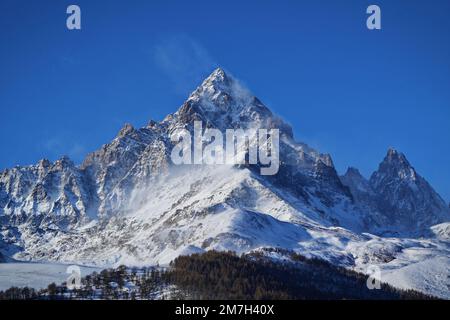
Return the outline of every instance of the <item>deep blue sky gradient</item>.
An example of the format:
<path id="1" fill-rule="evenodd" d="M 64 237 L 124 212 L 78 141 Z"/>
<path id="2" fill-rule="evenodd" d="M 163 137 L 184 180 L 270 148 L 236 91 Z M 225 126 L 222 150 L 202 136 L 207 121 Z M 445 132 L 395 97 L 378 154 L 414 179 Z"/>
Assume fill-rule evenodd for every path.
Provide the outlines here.
<path id="1" fill-rule="evenodd" d="M 239 79 L 270 108 L 293 125 L 297 139 L 331 155 L 341 173 L 350 165 L 358 167 L 367 177 L 376 169 L 390 145 L 404 152 L 410 161 L 446 200 L 450 200 L 450 0 L 387 1 L 339 0 L 277 1 L 273 0 L 209 1 L 124 1 L 61 0 L 55 1 L 0 0 L 0 169 L 34 163 L 43 157 L 55 160 L 65 153 L 79 163 L 87 153 L 110 141 L 126 121 L 141 127 L 151 119 L 159 120 L 179 107 L 187 96 L 215 66 L 221 66 Z M 382 10 L 382 31 L 370 31 L 365 27 L 366 9 L 369 4 L 378 4 Z M 66 30 L 66 9 L 69 4 L 78 4 L 82 11 L 82 31 Z"/>

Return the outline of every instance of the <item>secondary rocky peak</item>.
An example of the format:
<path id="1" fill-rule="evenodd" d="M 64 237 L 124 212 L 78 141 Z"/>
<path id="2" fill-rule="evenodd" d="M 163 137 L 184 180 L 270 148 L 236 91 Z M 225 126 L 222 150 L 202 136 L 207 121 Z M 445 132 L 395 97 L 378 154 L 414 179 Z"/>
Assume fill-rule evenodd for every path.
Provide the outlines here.
<path id="1" fill-rule="evenodd" d="M 390 222 L 392 226 L 396 225 L 400 228 L 409 231 L 425 228 L 448 219 L 448 210 L 446 205 L 442 199 L 425 179 L 419 175 L 406 158 L 404 154 L 390 147 L 384 159 L 380 164 L 378 170 L 374 172 L 370 178 L 370 185 L 377 195 L 377 205 L 379 210 Z"/>
<path id="2" fill-rule="evenodd" d="M 387 179 L 397 179 L 413 181 L 417 180 L 417 174 L 415 170 L 411 165 L 404 154 L 390 147 L 385 157 L 379 166 L 378 170 L 374 172 L 370 179 L 371 183 L 376 189 L 381 182 L 381 181 Z"/>
<path id="3" fill-rule="evenodd" d="M 127 135 L 135 131 L 135 129 L 131 124 L 127 123 L 121 129 L 118 134 L 118 137 L 122 137 Z"/>
<path id="4" fill-rule="evenodd" d="M 410 165 L 404 154 L 391 147 L 388 150 L 386 157 L 384 158 L 384 162 L 392 163 L 396 163 L 403 164 L 407 166 L 411 166 Z"/>
<path id="5" fill-rule="evenodd" d="M 74 165 L 73 161 L 66 155 L 63 155 L 61 158 L 55 161 L 54 166 L 57 167 L 65 168 L 66 167 L 73 167 Z"/>
<path id="6" fill-rule="evenodd" d="M 362 175 L 358 169 L 353 167 L 349 167 L 344 175 L 340 177 L 343 184 L 349 188 L 352 194 L 354 199 L 358 202 L 362 204 L 370 204 L 373 192 L 371 188 L 367 179 Z"/>
<path id="7" fill-rule="evenodd" d="M 146 127 L 150 129 L 154 129 L 153 130 L 157 128 L 158 128 L 159 124 L 154 120 L 149 120 L 149 122 L 148 122 Z"/>
<path id="8" fill-rule="evenodd" d="M 38 167 L 41 168 L 49 168 L 51 166 L 51 162 L 47 159 L 43 158 L 45 159 L 41 159 L 38 163 Z"/>
<path id="9" fill-rule="evenodd" d="M 368 181 L 360 172 L 357 168 L 353 167 L 348 167 L 347 171 L 345 173 L 341 178 L 344 184 L 348 186 L 353 184 L 355 183 L 359 184 L 363 183 L 364 185 L 368 185 Z"/>
<path id="10" fill-rule="evenodd" d="M 334 165 L 331 155 L 327 153 L 328 154 L 323 154 L 322 158 L 321 156 L 321 161 L 326 165 L 329 167 L 334 167 Z"/>
<path id="11" fill-rule="evenodd" d="M 361 174 L 359 170 L 357 168 L 353 167 L 348 167 L 346 173 L 345 172 L 344 176 L 353 177 L 358 177 L 364 178 Z"/>

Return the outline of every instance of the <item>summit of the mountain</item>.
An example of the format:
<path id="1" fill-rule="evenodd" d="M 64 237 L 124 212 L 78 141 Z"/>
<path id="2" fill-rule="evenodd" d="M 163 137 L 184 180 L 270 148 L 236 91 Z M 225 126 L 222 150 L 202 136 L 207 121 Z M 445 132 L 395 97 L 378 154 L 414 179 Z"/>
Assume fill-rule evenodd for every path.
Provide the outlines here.
<path id="1" fill-rule="evenodd" d="M 167 117 L 163 123 L 168 123 L 176 127 L 183 125 L 189 126 L 194 120 L 205 122 L 205 126 L 217 128 L 221 130 L 236 128 L 247 129 L 255 129 L 259 128 L 272 129 L 279 129 L 281 134 L 291 138 L 293 137 L 292 129 L 290 125 L 274 114 L 256 97 L 236 79 L 227 73 L 222 68 L 217 68 L 207 77 L 197 89 L 193 91 L 177 112 Z"/>

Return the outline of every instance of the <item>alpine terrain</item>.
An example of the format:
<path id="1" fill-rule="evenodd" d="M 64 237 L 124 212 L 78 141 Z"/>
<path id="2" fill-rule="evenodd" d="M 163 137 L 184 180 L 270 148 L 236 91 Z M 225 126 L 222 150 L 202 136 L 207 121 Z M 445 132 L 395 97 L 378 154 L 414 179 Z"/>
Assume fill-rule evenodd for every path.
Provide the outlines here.
<path id="1" fill-rule="evenodd" d="M 342 177 L 337 173 L 330 155 L 321 153 L 294 138 L 291 126 L 274 114 L 235 79 L 219 68 L 214 71 L 188 98 L 177 111 L 159 122 L 151 121 L 145 127 L 137 129 L 128 124 L 121 129 L 114 140 L 92 153 L 78 166 L 65 156 L 53 163 L 44 159 L 34 165 L 7 169 L 0 173 L 0 262 L 28 261 L 72 263 L 100 266 L 133 266 L 166 265 L 178 256 L 212 250 L 267 254 L 275 261 L 283 261 L 291 256 L 282 252 L 292 252 L 327 261 L 335 265 L 366 273 L 379 266 L 381 280 L 400 288 L 410 288 L 450 300 L 450 208 L 408 161 L 404 154 L 391 148 L 368 180 L 352 167 Z M 194 121 L 202 121 L 205 127 L 218 129 L 224 133 L 226 129 L 275 128 L 280 129 L 280 169 L 274 176 L 261 175 L 258 165 L 174 165 L 171 161 L 172 139 L 177 129 L 184 128 L 192 132 Z M 282 248 L 276 255 L 268 248 Z"/>

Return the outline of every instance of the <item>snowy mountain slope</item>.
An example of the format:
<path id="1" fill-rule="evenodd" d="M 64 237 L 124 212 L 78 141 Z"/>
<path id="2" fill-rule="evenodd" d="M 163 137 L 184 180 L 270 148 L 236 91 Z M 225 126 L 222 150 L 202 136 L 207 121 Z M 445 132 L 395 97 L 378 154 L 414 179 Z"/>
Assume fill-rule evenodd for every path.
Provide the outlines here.
<path id="1" fill-rule="evenodd" d="M 446 222 L 448 223 L 444 223 L 436 225 L 430 228 L 434 236 L 443 241 L 450 241 L 450 223 Z"/>
<path id="2" fill-rule="evenodd" d="M 48 285 L 52 283 L 61 283 L 67 280 L 69 274 L 66 272 L 69 265 L 50 263 L 20 263 L 15 262 L 9 263 L 0 264 L 0 291 L 6 290 L 14 286 L 17 287 L 26 287 L 38 289 L 42 289 L 47 288 Z M 80 266 L 81 275 L 86 275 L 95 272 L 100 272 L 101 269 L 93 267 Z"/>
<path id="3" fill-rule="evenodd" d="M 129 206 L 126 210 L 103 225 L 99 223 L 83 227 L 74 235 L 56 231 L 46 242 L 31 234 L 26 237 L 25 250 L 17 256 L 23 259 L 37 259 L 42 251 L 51 251 L 55 247 L 65 247 L 64 252 L 56 251 L 48 256 L 51 260 L 66 261 L 81 261 L 87 263 L 97 263 L 100 257 L 105 264 L 130 263 L 129 258 L 134 263 L 163 262 L 157 259 L 165 257 L 167 253 L 195 246 L 201 250 L 230 248 L 240 252 L 263 246 L 277 246 L 293 248 L 306 233 L 304 225 L 321 226 L 300 211 L 300 203 L 289 204 L 255 178 L 253 173 L 246 169 L 240 170 L 230 167 L 221 166 L 209 168 L 187 168 L 169 177 L 165 177 L 146 188 L 137 191 L 131 196 Z M 248 228 L 255 229 L 256 233 L 250 236 Z"/>
<path id="4" fill-rule="evenodd" d="M 449 207 L 443 207 L 432 187 L 411 168 L 405 157 L 391 150 L 379 169 L 368 181 L 354 170 L 339 178 L 330 155 L 322 154 L 294 139 L 291 127 L 275 115 L 237 81 L 218 68 L 193 92 L 180 109 L 160 122 L 150 121 L 147 126 L 138 129 L 126 124 L 114 140 L 88 156 L 80 166 L 75 166 L 67 157 L 52 163 L 44 160 L 33 166 L 10 169 L 0 173 L 0 218 L 1 224 L 0 253 L 19 260 L 73 262 L 103 266 L 123 264 L 134 265 L 165 264 L 178 255 L 213 249 L 247 252 L 265 247 L 280 247 L 327 260 L 335 264 L 363 270 L 373 263 L 404 279 L 401 284 L 424 288 L 411 275 L 412 266 L 422 259 L 434 263 L 439 277 L 449 283 L 449 271 L 440 266 L 449 257 L 448 236 L 445 225 L 450 220 Z M 261 176 L 258 165 L 222 166 L 197 165 L 175 166 L 171 163 L 170 154 L 173 147 L 171 136 L 177 128 L 186 128 L 192 132 L 194 120 L 202 120 L 206 126 L 224 130 L 228 128 L 279 128 L 281 132 L 280 143 L 280 170 L 275 176 Z M 443 297 L 449 296 L 438 283 L 430 282 L 433 290 Z M 425 248 L 429 256 L 404 254 Z M 403 238 L 378 237 L 364 232 L 381 235 L 396 234 Z M 423 268 L 418 268 L 425 278 L 429 276 Z M 430 239 L 413 239 L 425 234 Z"/>
<path id="5" fill-rule="evenodd" d="M 267 188 L 250 170 L 219 166 L 221 167 L 181 169 L 172 176 L 166 176 L 147 188 L 138 191 L 131 197 L 140 201 L 130 201 L 130 206 L 121 215 L 110 220 L 104 226 L 99 223 L 84 226 L 74 234 L 56 232 L 44 239 L 34 234 L 26 234 L 25 250 L 15 256 L 21 260 L 49 260 L 70 263 L 75 262 L 91 265 L 133 265 L 166 264 L 178 255 L 214 249 L 247 252 L 266 247 L 279 247 L 295 251 L 307 256 L 320 258 L 333 263 L 365 272 L 370 264 L 381 267 L 383 280 L 386 271 L 386 280 L 404 287 L 423 289 L 422 285 L 410 271 L 418 261 L 441 262 L 432 270 L 440 270 L 429 280 L 448 277 L 448 271 L 443 263 L 450 255 L 447 243 L 430 240 L 383 238 L 367 234 L 358 234 L 342 228 L 318 223 L 320 216 L 314 220 L 309 217 L 308 209 L 295 202 L 290 203 L 281 198 L 275 188 Z M 437 282 L 430 292 L 448 298 L 448 292 L 442 291 L 442 283 Z M 393 282 L 394 274 L 403 282 Z M 420 255 L 409 252 L 427 252 Z"/>

